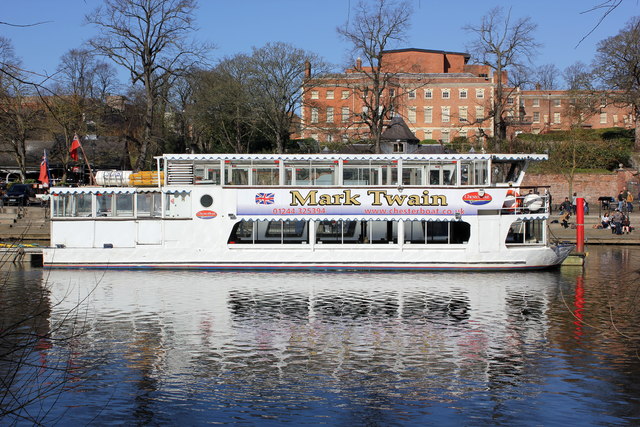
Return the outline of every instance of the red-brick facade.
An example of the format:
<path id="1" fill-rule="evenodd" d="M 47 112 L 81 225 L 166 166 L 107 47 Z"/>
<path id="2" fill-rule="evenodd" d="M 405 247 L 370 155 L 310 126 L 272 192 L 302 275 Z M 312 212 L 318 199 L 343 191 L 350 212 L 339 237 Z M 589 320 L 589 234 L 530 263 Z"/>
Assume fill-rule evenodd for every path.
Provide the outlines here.
<path id="1" fill-rule="evenodd" d="M 496 79 L 488 66 L 467 64 L 470 55 L 463 53 L 416 49 L 385 51 L 383 63 L 386 71 L 394 75 L 382 95 L 387 102 L 394 100 L 394 113 L 401 116 L 418 139 L 450 142 L 457 137 L 465 137 L 474 142 L 493 135 L 493 121 L 491 117 L 492 98 L 495 94 Z M 358 115 L 363 112 L 363 87 L 371 84 L 359 59 L 353 68 L 342 73 L 308 81 L 304 91 L 301 113 L 301 137 L 314 139 L 321 142 L 351 141 L 368 138 L 368 129 L 358 121 Z M 510 137 L 517 132 L 545 133 L 550 131 L 567 129 L 576 124 L 592 128 L 617 127 L 633 127 L 630 109 L 604 104 L 577 112 L 574 96 L 566 91 L 529 91 L 516 88 L 505 88 L 505 112 Z M 506 72 L 502 77 L 506 82 Z"/>

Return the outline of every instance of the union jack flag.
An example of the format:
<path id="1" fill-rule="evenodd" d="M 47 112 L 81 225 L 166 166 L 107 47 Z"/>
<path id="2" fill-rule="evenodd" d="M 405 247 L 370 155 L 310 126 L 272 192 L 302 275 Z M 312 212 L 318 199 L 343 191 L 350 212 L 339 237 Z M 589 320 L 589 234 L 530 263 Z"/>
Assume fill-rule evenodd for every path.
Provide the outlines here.
<path id="1" fill-rule="evenodd" d="M 257 193 L 255 197 L 255 203 L 258 204 L 262 204 L 266 205 L 273 204 L 274 202 L 274 193 Z"/>

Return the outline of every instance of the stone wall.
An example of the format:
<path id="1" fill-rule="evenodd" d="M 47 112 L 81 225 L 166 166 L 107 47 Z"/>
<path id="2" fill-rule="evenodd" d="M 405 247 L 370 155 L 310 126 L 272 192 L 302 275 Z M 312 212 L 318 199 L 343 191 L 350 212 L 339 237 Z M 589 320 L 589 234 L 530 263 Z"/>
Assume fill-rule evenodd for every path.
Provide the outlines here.
<path id="1" fill-rule="evenodd" d="M 636 170 L 628 169 L 621 169 L 614 172 L 599 174 L 588 174 L 582 173 L 574 175 L 573 188 L 573 192 L 577 193 L 578 197 L 584 197 L 591 206 L 596 207 L 599 203 L 598 198 L 602 196 L 610 196 L 615 198 L 624 185 L 630 190 L 637 202 L 640 189 L 640 177 Z M 565 197 L 570 197 L 572 193 L 569 188 L 568 182 L 565 176 L 561 174 L 526 174 L 524 179 L 523 186 L 549 186 L 552 197 L 552 202 L 554 206 L 559 204 L 563 201 Z"/>

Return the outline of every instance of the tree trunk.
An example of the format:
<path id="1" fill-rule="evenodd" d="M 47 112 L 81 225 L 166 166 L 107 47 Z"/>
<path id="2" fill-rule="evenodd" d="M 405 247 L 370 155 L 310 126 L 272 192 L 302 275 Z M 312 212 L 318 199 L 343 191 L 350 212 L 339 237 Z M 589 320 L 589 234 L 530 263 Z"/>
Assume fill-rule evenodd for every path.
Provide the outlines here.
<path id="1" fill-rule="evenodd" d="M 634 147 L 634 151 L 639 152 L 640 152 L 640 111 L 636 111 L 635 114 L 635 126 Z"/>
<path id="2" fill-rule="evenodd" d="M 139 154 L 137 159 L 135 168 L 137 171 L 144 170 L 149 147 L 152 136 L 153 123 L 154 103 L 153 96 L 150 90 L 147 90 L 145 115 L 144 120 L 144 132 Z"/>

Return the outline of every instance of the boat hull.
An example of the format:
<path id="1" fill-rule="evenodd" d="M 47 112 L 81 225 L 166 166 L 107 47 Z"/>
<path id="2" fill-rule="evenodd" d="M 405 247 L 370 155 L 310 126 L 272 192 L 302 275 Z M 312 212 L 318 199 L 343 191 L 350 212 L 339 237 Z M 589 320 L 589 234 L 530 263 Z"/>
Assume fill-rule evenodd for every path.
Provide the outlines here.
<path id="1" fill-rule="evenodd" d="M 204 251 L 189 255 L 185 251 L 163 250 L 91 249 L 44 249 L 44 264 L 45 268 L 86 269 L 125 269 L 130 270 L 145 269 L 196 270 L 298 270 L 351 271 L 467 271 L 532 270 L 550 268 L 560 265 L 571 251 L 572 246 L 551 247 L 516 248 L 491 254 L 484 254 L 471 257 L 467 251 L 443 250 L 381 250 L 364 255 L 344 249 L 338 250 L 303 250 L 279 251 L 272 255 L 267 251 L 239 250 L 223 256 L 214 257 Z"/>

